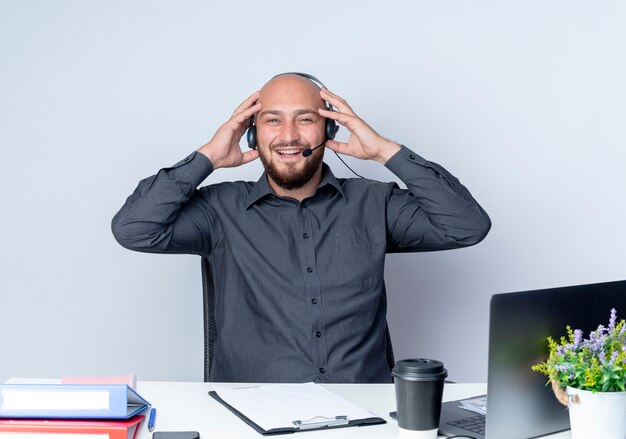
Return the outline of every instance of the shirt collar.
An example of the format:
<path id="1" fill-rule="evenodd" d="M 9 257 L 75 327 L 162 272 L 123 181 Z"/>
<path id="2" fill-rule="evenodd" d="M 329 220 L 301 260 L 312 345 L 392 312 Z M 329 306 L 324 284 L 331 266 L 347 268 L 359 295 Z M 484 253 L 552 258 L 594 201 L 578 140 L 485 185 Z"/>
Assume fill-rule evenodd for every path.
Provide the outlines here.
<path id="1" fill-rule="evenodd" d="M 269 195 L 274 194 L 274 192 L 270 186 L 268 181 L 266 172 L 264 172 L 260 178 L 255 184 L 249 194 L 245 202 L 245 209 L 247 209 L 258 201 Z M 318 187 L 318 190 L 327 185 L 334 187 L 341 196 L 347 201 L 343 188 L 326 163 L 322 163 L 322 179 Z"/>

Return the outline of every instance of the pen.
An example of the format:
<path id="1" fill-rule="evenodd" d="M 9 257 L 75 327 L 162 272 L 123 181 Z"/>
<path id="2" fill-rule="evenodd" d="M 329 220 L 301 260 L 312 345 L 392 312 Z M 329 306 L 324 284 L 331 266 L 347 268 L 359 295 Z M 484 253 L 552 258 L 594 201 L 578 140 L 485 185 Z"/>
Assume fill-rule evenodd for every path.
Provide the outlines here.
<path id="1" fill-rule="evenodd" d="M 155 408 L 151 408 L 149 416 L 148 425 L 148 429 L 151 433 L 154 429 L 155 425 L 156 409 Z"/>

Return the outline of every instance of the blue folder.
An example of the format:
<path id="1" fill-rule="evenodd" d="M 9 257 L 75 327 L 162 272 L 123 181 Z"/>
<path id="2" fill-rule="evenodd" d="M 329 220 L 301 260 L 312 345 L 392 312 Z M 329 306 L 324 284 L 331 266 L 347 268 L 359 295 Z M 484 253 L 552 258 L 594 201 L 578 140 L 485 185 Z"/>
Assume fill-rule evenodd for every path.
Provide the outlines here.
<path id="1" fill-rule="evenodd" d="M 0 384 L 0 418 L 28 418 L 41 419 L 45 418 L 78 419 L 127 419 L 145 410 L 150 404 L 135 391 L 125 384 Z"/>

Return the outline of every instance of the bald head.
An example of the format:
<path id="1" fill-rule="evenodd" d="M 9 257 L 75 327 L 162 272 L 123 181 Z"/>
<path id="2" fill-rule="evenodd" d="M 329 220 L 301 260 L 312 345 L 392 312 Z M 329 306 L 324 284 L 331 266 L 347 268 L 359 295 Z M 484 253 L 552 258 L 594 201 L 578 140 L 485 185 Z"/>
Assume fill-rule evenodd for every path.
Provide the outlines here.
<path id="1" fill-rule="evenodd" d="M 316 112 L 318 108 L 324 108 L 325 104 L 320 95 L 318 86 L 310 80 L 297 74 L 288 73 L 276 76 L 266 83 L 261 89 L 258 101 L 263 104 L 263 108 L 262 112 L 275 110 L 282 111 L 279 107 L 284 109 L 301 110 L 305 108 L 295 108 L 303 106 Z"/>

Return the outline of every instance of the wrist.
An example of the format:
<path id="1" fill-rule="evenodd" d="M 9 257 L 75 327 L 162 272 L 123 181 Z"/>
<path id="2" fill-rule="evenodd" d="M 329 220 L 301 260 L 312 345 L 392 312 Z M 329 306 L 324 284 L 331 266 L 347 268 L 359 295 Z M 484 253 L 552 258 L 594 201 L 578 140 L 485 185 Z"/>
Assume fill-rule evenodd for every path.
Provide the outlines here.
<path id="1" fill-rule="evenodd" d="M 198 149 L 197 151 L 207 157 L 211 163 L 213 170 L 215 170 L 221 167 L 222 167 L 215 155 L 211 150 L 209 142 Z"/>
<path id="2" fill-rule="evenodd" d="M 399 144 L 390 141 L 386 141 L 382 147 L 376 159 L 381 164 L 385 165 L 390 158 L 400 151 L 401 147 Z"/>

